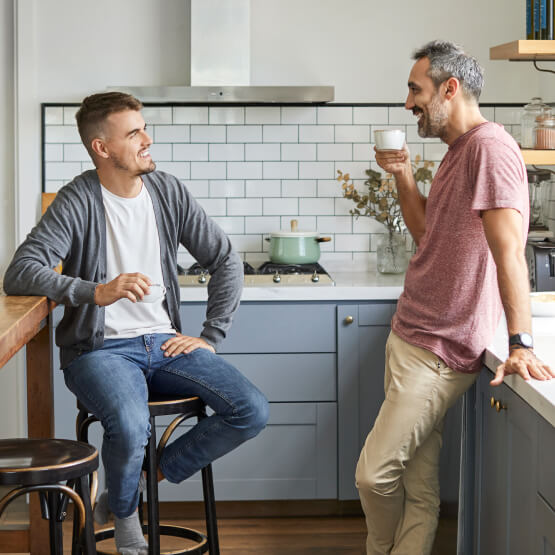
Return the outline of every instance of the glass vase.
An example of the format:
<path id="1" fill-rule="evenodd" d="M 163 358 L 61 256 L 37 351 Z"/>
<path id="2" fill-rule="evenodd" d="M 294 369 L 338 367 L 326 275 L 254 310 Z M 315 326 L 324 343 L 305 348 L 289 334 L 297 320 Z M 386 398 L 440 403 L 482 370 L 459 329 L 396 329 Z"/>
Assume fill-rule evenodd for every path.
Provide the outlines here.
<path id="1" fill-rule="evenodd" d="M 406 250 L 406 244 L 404 234 L 390 231 L 382 236 L 377 246 L 377 268 L 380 273 L 387 274 L 399 274 L 406 271 L 408 264 L 408 258 Z"/>

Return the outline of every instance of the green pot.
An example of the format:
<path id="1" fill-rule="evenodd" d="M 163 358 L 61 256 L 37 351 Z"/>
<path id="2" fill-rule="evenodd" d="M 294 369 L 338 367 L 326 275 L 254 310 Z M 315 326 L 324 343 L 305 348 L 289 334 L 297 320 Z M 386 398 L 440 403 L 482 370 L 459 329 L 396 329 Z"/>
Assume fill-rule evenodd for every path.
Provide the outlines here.
<path id="1" fill-rule="evenodd" d="M 279 264 L 308 264 L 317 262 L 320 257 L 320 242 L 330 241 L 332 237 L 318 237 L 316 233 L 312 232 L 273 232 L 270 237 L 266 239 L 270 242 L 269 257 L 271 262 Z"/>

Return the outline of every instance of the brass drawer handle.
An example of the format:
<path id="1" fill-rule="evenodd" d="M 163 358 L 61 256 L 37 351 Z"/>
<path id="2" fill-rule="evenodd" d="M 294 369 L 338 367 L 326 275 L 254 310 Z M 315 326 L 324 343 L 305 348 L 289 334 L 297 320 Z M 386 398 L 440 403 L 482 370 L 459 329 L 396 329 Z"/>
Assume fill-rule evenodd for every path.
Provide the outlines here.
<path id="1" fill-rule="evenodd" d="M 490 399 L 490 404 L 491 408 L 495 408 L 496 411 L 499 412 L 502 410 L 507 410 L 507 406 L 503 405 L 501 401 L 497 400 L 492 396 Z"/>
<path id="2" fill-rule="evenodd" d="M 344 323 L 348 325 L 353 323 L 354 321 L 354 320 L 353 316 L 348 315 L 344 320 Z"/>

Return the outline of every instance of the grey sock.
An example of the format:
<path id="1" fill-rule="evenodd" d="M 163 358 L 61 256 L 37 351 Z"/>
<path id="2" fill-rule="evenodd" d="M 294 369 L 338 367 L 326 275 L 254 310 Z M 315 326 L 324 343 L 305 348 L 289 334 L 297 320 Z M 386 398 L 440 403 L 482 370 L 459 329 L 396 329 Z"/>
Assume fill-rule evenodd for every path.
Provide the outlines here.
<path id="1" fill-rule="evenodd" d="M 95 505 L 93 513 L 95 522 L 102 525 L 106 524 L 112 515 L 108 503 L 108 491 L 106 490 L 99 496 Z M 138 485 L 138 491 L 143 493 L 146 489 L 146 476 L 142 471 L 141 473 Z"/>
<path id="2" fill-rule="evenodd" d="M 148 547 L 142 532 L 137 512 L 136 511 L 129 516 L 121 519 L 117 517 L 114 518 L 115 530 L 114 536 L 117 550 L 123 555 L 147 555 L 148 551 Z"/>

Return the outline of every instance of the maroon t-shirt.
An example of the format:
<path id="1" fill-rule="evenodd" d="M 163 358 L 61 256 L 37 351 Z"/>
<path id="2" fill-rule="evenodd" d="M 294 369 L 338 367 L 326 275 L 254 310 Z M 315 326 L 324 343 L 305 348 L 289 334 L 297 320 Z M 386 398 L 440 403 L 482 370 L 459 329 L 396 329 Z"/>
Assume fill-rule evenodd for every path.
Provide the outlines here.
<path id="1" fill-rule="evenodd" d="M 406 276 L 404 289 L 392 322 L 392 330 L 408 343 L 430 350 L 454 370 L 464 372 L 480 371 L 482 351 L 492 342 L 502 311 L 497 281 L 496 267 L 487 243 L 481 219 L 482 211 L 498 208 L 513 208 L 522 215 L 522 230 L 524 243 L 528 230 L 529 206 L 526 168 L 517 144 L 501 125 L 485 122 L 467 132 L 451 144 L 435 175 L 426 204 L 426 228 L 416 253 L 411 259 Z"/>

